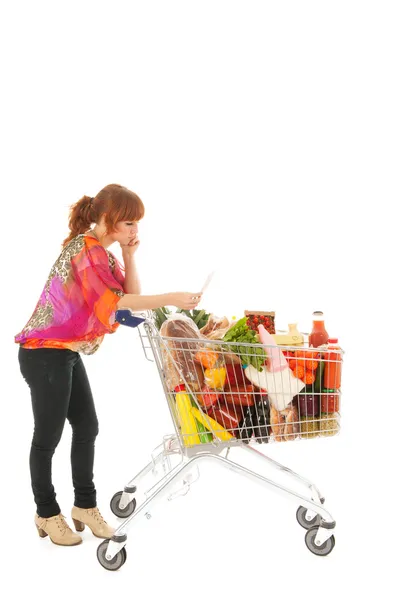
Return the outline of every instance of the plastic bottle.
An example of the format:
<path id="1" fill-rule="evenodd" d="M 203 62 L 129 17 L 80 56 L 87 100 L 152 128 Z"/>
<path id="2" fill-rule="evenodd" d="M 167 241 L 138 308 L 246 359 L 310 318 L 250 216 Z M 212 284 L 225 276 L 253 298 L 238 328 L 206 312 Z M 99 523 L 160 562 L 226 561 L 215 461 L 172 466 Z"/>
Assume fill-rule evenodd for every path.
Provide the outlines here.
<path id="1" fill-rule="evenodd" d="M 324 388 L 332 390 L 336 390 L 340 389 L 341 383 L 341 350 L 337 338 L 330 338 L 328 341 L 328 347 L 324 357 L 325 362 L 324 381 Z"/>
<path id="2" fill-rule="evenodd" d="M 323 312 L 319 311 L 315 311 L 313 314 L 313 327 L 311 332 L 309 336 L 309 347 L 318 347 L 327 343 L 329 335 L 325 328 L 324 316 Z"/>

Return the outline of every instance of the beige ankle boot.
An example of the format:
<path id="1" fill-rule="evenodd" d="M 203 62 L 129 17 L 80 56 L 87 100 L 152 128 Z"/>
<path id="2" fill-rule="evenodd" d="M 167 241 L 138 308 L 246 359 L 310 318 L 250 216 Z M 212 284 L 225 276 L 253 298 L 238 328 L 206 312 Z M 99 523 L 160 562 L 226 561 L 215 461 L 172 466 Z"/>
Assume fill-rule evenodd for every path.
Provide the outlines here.
<path id="1" fill-rule="evenodd" d="M 61 513 L 50 518 L 45 518 L 39 517 L 36 513 L 35 518 L 35 523 L 40 537 L 43 538 L 49 536 L 51 541 L 55 544 L 63 546 L 72 546 L 80 544 L 82 540 L 81 536 L 73 532 L 66 522 L 64 517 Z"/>
<path id="2" fill-rule="evenodd" d="M 115 530 L 108 525 L 100 513 L 98 507 L 87 509 L 79 508 L 74 505 L 71 514 L 74 524 L 77 531 L 82 532 L 86 525 L 90 528 L 93 534 L 97 537 L 106 539 L 111 538 Z"/>

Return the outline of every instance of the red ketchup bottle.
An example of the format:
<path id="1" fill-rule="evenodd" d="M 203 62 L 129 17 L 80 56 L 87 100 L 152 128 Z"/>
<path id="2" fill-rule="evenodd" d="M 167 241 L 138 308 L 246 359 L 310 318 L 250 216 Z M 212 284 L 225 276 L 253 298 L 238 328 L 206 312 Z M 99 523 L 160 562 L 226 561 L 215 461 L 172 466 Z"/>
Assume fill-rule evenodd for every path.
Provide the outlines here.
<path id="1" fill-rule="evenodd" d="M 327 343 L 329 335 L 325 328 L 324 317 L 323 312 L 319 311 L 315 311 L 313 314 L 313 327 L 311 332 L 309 336 L 309 347 L 318 347 Z"/>

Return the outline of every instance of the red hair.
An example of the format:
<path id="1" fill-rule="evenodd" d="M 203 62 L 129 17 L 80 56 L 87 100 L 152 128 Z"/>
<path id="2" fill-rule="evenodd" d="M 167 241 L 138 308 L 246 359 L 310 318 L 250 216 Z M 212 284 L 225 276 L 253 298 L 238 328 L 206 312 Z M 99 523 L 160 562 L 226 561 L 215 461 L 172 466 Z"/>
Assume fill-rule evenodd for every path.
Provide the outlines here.
<path id="1" fill-rule="evenodd" d="M 70 233 L 63 243 L 63 247 L 76 236 L 89 230 L 92 223 L 99 223 L 102 215 L 105 215 L 106 234 L 108 234 L 112 232 L 119 221 L 132 221 L 136 222 L 141 220 L 145 213 L 144 205 L 141 200 L 135 193 L 123 186 L 116 184 L 109 184 L 102 189 L 94 198 L 88 196 L 84 196 L 77 202 L 70 207 L 69 225 Z"/>

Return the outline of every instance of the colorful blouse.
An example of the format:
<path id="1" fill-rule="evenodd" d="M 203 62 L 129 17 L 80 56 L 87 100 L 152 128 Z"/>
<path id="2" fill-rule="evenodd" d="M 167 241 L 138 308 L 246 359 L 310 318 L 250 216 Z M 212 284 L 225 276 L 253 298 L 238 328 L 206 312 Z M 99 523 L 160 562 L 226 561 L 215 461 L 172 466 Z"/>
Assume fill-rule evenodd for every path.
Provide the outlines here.
<path id="1" fill-rule="evenodd" d="M 116 305 L 124 293 L 124 276 L 122 269 L 114 255 L 102 246 L 98 240 L 85 234 L 80 234 L 71 240 L 64 248 L 52 268 L 43 291 L 32 315 L 25 327 L 15 338 L 15 342 L 28 349 L 45 348 L 65 348 L 85 354 L 93 354 L 99 347 L 106 333 L 113 333 L 120 326 L 115 320 Z"/>

